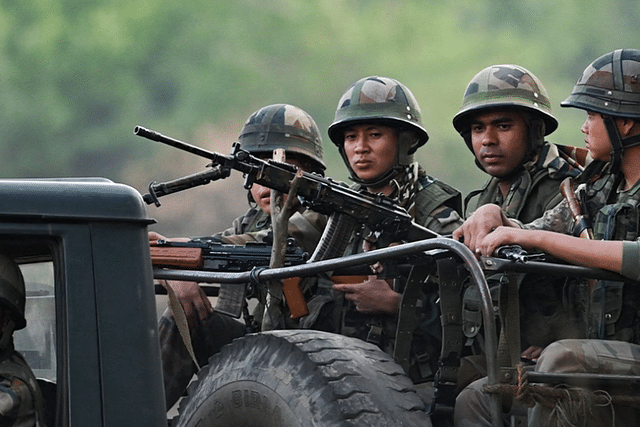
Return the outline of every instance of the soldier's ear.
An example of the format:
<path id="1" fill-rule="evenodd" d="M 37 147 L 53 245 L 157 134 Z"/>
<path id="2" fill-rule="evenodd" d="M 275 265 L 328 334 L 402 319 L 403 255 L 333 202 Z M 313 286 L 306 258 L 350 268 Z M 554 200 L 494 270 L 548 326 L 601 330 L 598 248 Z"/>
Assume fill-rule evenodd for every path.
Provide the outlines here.
<path id="1" fill-rule="evenodd" d="M 615 119 L 618 130 L 622 138 L 633 135 L 640 133 L 640 123 L 635 120 L 631 118 L 619 117 Z"/>

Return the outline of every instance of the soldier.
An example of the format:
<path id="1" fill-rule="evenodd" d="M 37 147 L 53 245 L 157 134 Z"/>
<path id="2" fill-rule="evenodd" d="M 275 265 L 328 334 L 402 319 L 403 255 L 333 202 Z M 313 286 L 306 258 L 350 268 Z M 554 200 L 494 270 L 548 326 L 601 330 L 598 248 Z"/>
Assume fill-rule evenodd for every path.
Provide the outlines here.
<path id="1" fill-rule="evenodd" d="M 456 189 L 428 175 L 412 158 L 416 150 L 427 142 L 428 136 L 422 121 L 420 108 L 413 95 L 406 86 L 391 78 L 373 76 L 358 80 L 344 93 L 339 101 L 334 121 L 328 128 L 329 137 L 338 148 L 356 188 L 385 195 L 392 198 L 409 212 L 416 222 L 438 233 L 451 233 L 461 222 L 461 195 Z M 369 275 L 369 280 L 356 284 L 334 284 L 331 290 L 319 286 L 320 294 L 310 301 L 309 306 L 314 308 L 314 312 L 301 322 L 301 326 L 354 336 L 376 344 L 386 351 L 391 351 L 400 299 L 399 288 L 390 286 L 388 281 Z M 424 330 L 418 331 L 424 339 L 414 340 L 413 355 L 417 367 L 409 374 L 415 382 L 426 381 L 436 369 L 440 334 L 436 298 L 424 295 L 422 309 Z M 353 230 L 345 254 L 356 253 L 374 246 L 365 240 L 361 230 Z"/>
<path id="2" fill-rule="evenodd" d="M 640 50 L 620 49 L 599 57 L 586 68 L 570 95 L 561 105 L 585 110 L 588 116 L 581 129 L 585 136 L 586 146 L 594 160 L 584 172 L 590 181 L 579 187 L 577 196 L 593 224 L 593 240 L 574 237 L 584 230 L 584 222 L 576 222 L 566 200 L 533 222 L 524 226 L 508 218 L 495 206 L 483 206 L 459 229 L 454 232 L 454 238 L 463 238 L 466 245 L 480 255 L 492 255 L 498 246 L 514 244 L 543 251 L 572 263 L 618 272 L 629 280 L 624 283 L 599 281 L 586 295 L 587 302 L 586 321 L 589 340 L 565 340 L 552 344 L 542 352 L 536 370 L 548 372 L 578 372 L 640 374 L 640 321 L 638 317 L 640 248 L 638 203 L 640 199 Z M 615 416 L 615 425 L 637 425 L 640 419 L 634 410 L 619 405 L 594 407 L 583 413 L 575 405 L 559 406 L 552 411 L 536 405 L 531 415 L 530 425 L 552 425 L 560 414 L 576 425 L 613 425 Z M 490 425 L 480 405 L 477 409 L 478 418 L 463 425 Z M 475 405 L 478 401 L 463 401 L 459 399 L 457 404 Z"/>
<path id="3" fill-rule="evenodd" d="M 469 216 L 477 207 L 488 204 L 500 205 L 506 216 L 526 223 L 540 217 L 547 210 L 558 204 L 562 198 L 559 189 L 561 181 L 567 177 L 577 178 L 582 168 L 564 152 L 566 148 L 547 142 L 544 138 L 556 130 L 558 123 L 552 112 L 548 93 L 541 81 L 530 71 L 518 65 L 506 64 L 489 66 L 474 76 L 467 86 L 460 111 L 453 117 L 453 125 L 475 157 L 475 164 L 491 177 L 481 189 L 472 192 L 465 198 L 465 215 Z M 490 284 L 506 283 L 510 278 L 519 284 L 521 324 L 522 356 L 535 361 L 543 347 L 564 336 L 575 336 L 575 330 L 564 314 L 561 293 L 565 279 L 536 275 L 499 275 L 488 278 Z M 473 286 L 464 293 L 465 335 L 471 340 L 480 332 L 479 295 Z M 458 386 L 462 388 L 474 379 L 484 376 L 485 372 L 480 372 L 473 367 L 485 364 L 481 356 L 462 359 Z"/>
<path id="4" fill-rule="evenodd" d="M 238 140 L 243 148 L 253 155 L 264 159 L 272 157 L 273 149 L 285 148 L 287 162 L 295 165 L 308 172 L 323 174 L 326 167 L 322 159 L 322 141 L 315 121 L 302 109 L 286 104 L 275 104 L 261 108 L 250 116 L 243 127 Z M 218 352 L 222 346 L 247 333 L 246 326 L 230 317 L 214 312 L 210 302 L 204 292 L 196 283 L 172 281 L 171 286 L 183 307 L 188 320 L 194 351 L 201 366 L 207 364 L 209 357 Z M 185 390 L 196 369 L 183 341 L 170 309 L 167 309 L 159 321 L 159 331 L 161 343 L 167 409 L 172 407 Z M 234 220 L 232 227 L 213 236 L 215 240 L 228 244 L 244 244 L 251 241 L 262 241 L 271 229 L 270 204 L 270 189 L 254 183 L 248 194 L 250 208 L 245 215 Z M 313 252 L 326 223 L 325 217 L 302 207 L 298 204 L 296 210 L 289 219 L 288 233 L 306 252 Z M 288 327 L 297 327 L 289 316 L 284 316 Z M 254 319 L 261 320 L 260 305 L 256 309 Z M 303 290 L 310 292 L 305 288 L 312 285 L 313 281 L 304 281 Z M 156 233 L 149 236 L 151 240 L 163 237 Z M 253 325 L 256 330 L 260 330 L 260 325 Z"/>
<path id="5" fill-rule="evenodd" d="M 14 349 L 13 332 L 26 327 L 25 310 L 25 286 L 23 277 L 16 263 L 5 255 L 0 254 L 0 426 L 44 426 L 44 413 L 42 396 L 34 374 L 20 353 Z"/>

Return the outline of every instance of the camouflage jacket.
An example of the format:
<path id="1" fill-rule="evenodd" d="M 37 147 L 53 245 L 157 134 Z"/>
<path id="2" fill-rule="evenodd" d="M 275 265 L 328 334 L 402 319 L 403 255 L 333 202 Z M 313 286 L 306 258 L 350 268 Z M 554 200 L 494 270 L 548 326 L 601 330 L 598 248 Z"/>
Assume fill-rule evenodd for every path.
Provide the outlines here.
<path id="1" fill-rule="evenodd" d="M 503 196 L 498 185 L 500 179 L 493 176 L 482 189 L 470 193 L 465 201 L 468 214 L 480 206 L 491 203 L 499 205 L 508 217 L 527 223 L 542 216 L 544 212 L 556 206 L 562 199 L 559 189 L 560 183 L 567 177 L 577 178 L 582 170 L 581 166 L 564 152 L 565 147 L 549 143 L 543 146 L 538 161 L 526 164 L 510 187 L 507 195 Z M 521 330 L 522 349 L 532 346 L 544 347 L 552 342 L 562 338 L 575 337 L 578 328 L 575 324 L 574 315 L 569 315 L 564 306 L 563 290 L 565 279 L 535 274 L 509 275 L 519 283 Z M 465 333 L 469 339 L 476 335 L 480 329 L 479 310 L 465 308 Z M 465 294 L 464 307 L 479 307 L 476 293 L 472 290 Z M 490 285 L 504 282 L 506 278 L 499 274 L 487 278 Z M 470 204 L 471 199 L 476 202 Z"/>
<path id="2" fill-rule="evenodd" d="M 380 348 L 389 353 L 393 353 L 397 315 L 368 315 L 357 312 L 351 302 L 344 300 L 343 293 L 331 290 L 333 282 L 327 279 L 319 278 L 318 293 L 309 303 L 310 314 L 301 320 L 300 327 L 328 331 L 354 337 L 377 344 Z M 434 178 L 428 176 L 418 179 L 418 192 L 415 199 L 415 222 L 442 234 L 450 233 L 462 223 L 461 214 L 462 202 L 460 193 L 454 188 Z M 412 355 L 414 362 L 410 376 L 414 382 L 421 382 L 431 377 L 437 367 L 437 356 L 441 334 L 439 322 L 439 313 L 434 294 L 438 286 L 431 281 L 427 287 L 431 290 L 423 291 L 417 303 L 418 326 L 414 332 Z M 363 239 L 359 233 L 353 232 L 345 254 L 361 252 Z M 395 290 L 401 292 L 403 279 L 395 279 Z"/>
<path id="3" fill-rule="evenodd" d="M 465 199 L 465 212 L 467 217 L 480 206 L 491 203 L 499 205 L 508 217 L 527 223 L 541 217 L 545 211 L 555 207 L 562 199 L 559 189 L 560 182 L 567 177 L 577 177 L 581 172 L 581 167 L 554 144 L 548 143 L 543 146 L 539 159 L 535 162 L 525 165 L 510 188 L 507 195 L 503 196 L 498 186 L 500 179 L 493 176 L 483 188 L 472 192 Z"/>
<path id="4" fill-rule="evenodd" d="M 640 182 L 636 183 L 633 187 L 626 191 L 620 191 L 620 177 L 607 172 L 607 167 L 594 163 L 585 171 L 585 175 L 597 175 L 595 179 L 588 183 L 580 186 L 576 192 L 593 225 L 594 238 L 600 240 L 613 240 L 633 242 L 637 244 L 623 247 L 623 259 L 638 259 L 639 222 Z M 628 281 L 622 282 L 600 281 L 594 285 L 582 284 L 575 296 L 576 300 L 574 304 L 585 314 L 585 326 L 589 338 L 610 339 L 640 343 L 640 283 L 638 283 L 638 266 L 627 268 Z M 543 217 L 523 227 L 530 229 L 540 229 L 575 235 L 579 230 L 574 230 L 576 225 L 566 202 L 564 201 L 554 209 L 545 213 Z M 602 174 L 593 174 L 592 169 L 602 169 Z M 634 251 L 633 257 L 627 252 Z"/>
<path id="5" fill-rule="evenodd" d="M 263 241 L 269 233 L 271 229 L 271 217 L 258 208 L 250 208 L 243 216 L 236 218 L 233 222 L 231 227 L 221 232 L 215 234 L 212 236 L 223 243 L 242 245 L 248 242 Z M 319 240 L 326 225 L 326 217 L 313 211 L 301 209 L 293 214 L 289 219 L 288 230 L 289 237 L 295 238 L 298 245 L 305 251 L 311 254 L 315 248 Z"/>

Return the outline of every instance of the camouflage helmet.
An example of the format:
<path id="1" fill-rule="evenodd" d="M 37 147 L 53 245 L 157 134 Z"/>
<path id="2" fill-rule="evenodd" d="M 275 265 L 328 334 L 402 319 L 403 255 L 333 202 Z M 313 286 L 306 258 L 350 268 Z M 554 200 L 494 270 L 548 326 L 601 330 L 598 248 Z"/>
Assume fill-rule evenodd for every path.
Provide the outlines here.
<path id="1" fill-rule="evenodd" d="M 623 155 L 624 148 L 640 145 L 640 135 L 635 135 L 622 139 L 612 117 L 630 118 L 636 121 L 640 120 L 640 50 L 632 49 L 619 49 L 601 56 L 594 61 L 584 70 L 567 99 L 560 103 L 562 107 L 573 107 L 602 114 L 612 146 L 611 155 L 612 171 L 617 172 Z"/>
<path id="2" fill-rule="evenodd" d="M 413 161 L 412 155 L 417 149 L 428 141 L 428 134 L 422 122 L 422 114 L 419 106 L 414 96 L 408 88 L 398 81 L 391 78 L 375 76 L 370 76 L 359 80 L 352 84 L 340 98 L 335 114 L 335 119 L 328 129 L 328 134 L 333 143 L 338 147 L 354 181 L 364 184 L 375 184 L 389 180 L 392 176 L 398 173 L 398 168 L 406 166 Z M 351 168 L 347 157 L 344 152 L 344 128 L 359 123 L 376 122 L 400 129 L 397 159 L 393 170 L 377 179 L 375 183 L 361 181 Z"/>
<path id="3" fill-rule="evenodd" d="M 326 166 L 323 161 L 322 142 L 319 130 L 313 118 L 300 108 L 286 104 L 273 104 L 262 108 L 255 112 L 248 118 L 241 131 L 238 140 L 242 148 L 253 154 L 266 154 L 270 156 L 275 148 L 284 148 L 287 153 L 301 156 L 312 161 L 315 170 L 321 172 L 325 170 Z"/>
<path id="4" fill-rule="evenodd" d="M 25 283 L 21 272 L 17 264 L 11 259 L 4 254 L 0 254 L 0 307 L 11 311 L 11 317 L 15 323 L 15 330 L 23 329 L 26 325 L 25 314 Z"/>
<path id="5" fill-rule="evenodd" d="M 625 117 L 640 119 L 640 51 L 633 49 L 620 49 L 601 56 L 590 64 L 584 71 L 576 83 L 572 92 L 566 100 L 561 103 L 561 107 L 573 107 L 614 116 Z"/>
<path id="6" fill-rule="evenodd" d="M 512 64 L 504 64 L 487 67 L 474 76 L 467 86 L 463 98 L 462 107 L 453 119 L 453 124 L 456 130 L 461 134 L 469 131 L 471 116 L 482 110 L 503 107 L 517 107 L 538 115 L 543 119 L 545 125 L 544 136 L 549 135 L 558 128 L 558 122 L 551 112 L 551 103 L 546 89 L 540 80 L 532 73 L 523 67 Z"/>

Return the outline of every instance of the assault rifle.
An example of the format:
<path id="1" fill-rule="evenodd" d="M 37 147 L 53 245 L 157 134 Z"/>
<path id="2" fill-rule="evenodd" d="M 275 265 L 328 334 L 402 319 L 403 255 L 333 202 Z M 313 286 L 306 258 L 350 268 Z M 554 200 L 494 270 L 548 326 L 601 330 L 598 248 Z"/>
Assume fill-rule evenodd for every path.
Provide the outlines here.
<path id="1" fill-rule="evenodd" d="M 164 268 L 224 272 L 243 272 L 269 267 L 272 247 L 265 242 L 249 242 L 245 245 L 224 244 L 204 238 L 184 242 L 176 241 L 158 240 L 150 246 L 152 265 L 157 268 Z M 238 318 L 243 308 L 245 298 L 253 293 L 247 291 L 247 285 L 243 286 L 221 283 L 218 293 L 218 301 L 214 310 Z M 300 317 L 308 312 L 306 302 L 298 286 L 298 280 L 283 280 L 283 290 L 293 318 Z M 294 244 L 293 239 L 288 239 L 284 261 L 284 267 L 304 264 L 308 258 L 308 254 Z"/>
<path id="2" fill-rule="evenodd" d="M 155 141 L 160 142 L 208 159 L 213 162 L 208 167 L 219 168 L 214 176 L 224 177 L 230 169 L 234 169 L 245 174 L 245 188 L 249 189 L 254 182 L 283 193 L 288 193 L 295 179 L 297 187 L 297 195 L 304 205 L 310 209 L 326 215 L 338 214 L 351 217 L 350 227 L 365 225 L 371 233 L 376 233 L 378 240 L 378 247 L 384 247 L 393 242 L 405 240 L 414 241 L 441 236 L 413 222 L 406 210 L 400 207 L 391 199 L 381 194 L 375 194 L 364 191 L 356 191 L 342 184 L 314 173 L 305 172 L 292 165 L 258 158 L 243 150 L 238 142 L 232 144 L 232 152 L 229 156 L 209 151 L 163 135 L 140 126 L 135 126 L 134 134 Z M 174 189 L 170 182 L 158 184 L 152 183 L 149 187 L 149 194 L 144 196 L 146 202 L 159 204 L 157 197 L 188 188 L 189 183 L 185 183 L 184 178 L 180 178 L 181 185 Z M 207 180 L 211 178 L 205 171 L 194 175 L 201 176 L 205 175 Z M 194 185 L 202 185 L 202 179 L 194 180 Z"/>

